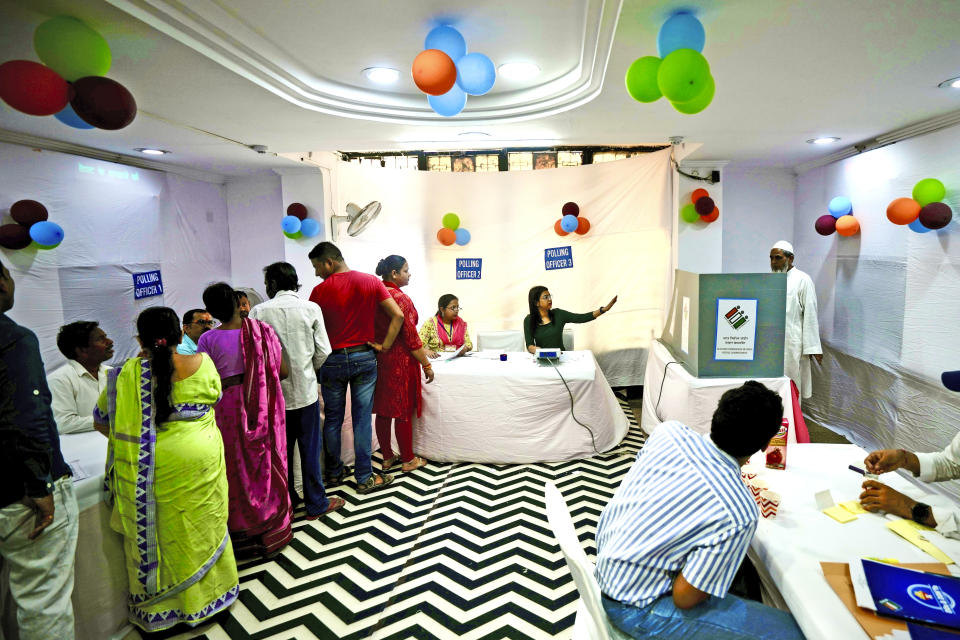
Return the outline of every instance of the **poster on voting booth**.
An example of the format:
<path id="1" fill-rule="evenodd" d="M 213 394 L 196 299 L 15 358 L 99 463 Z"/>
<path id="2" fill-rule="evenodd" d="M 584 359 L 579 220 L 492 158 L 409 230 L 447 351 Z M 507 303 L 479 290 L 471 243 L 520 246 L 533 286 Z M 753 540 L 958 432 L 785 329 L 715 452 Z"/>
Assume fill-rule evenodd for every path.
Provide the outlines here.
<path id="1" fill-rule="evenodd" d="M 756 335 L 757 299 L 739 299 L 717 298 L 717 309 L 715 351 L 714 360 L 754 361 Z"/>

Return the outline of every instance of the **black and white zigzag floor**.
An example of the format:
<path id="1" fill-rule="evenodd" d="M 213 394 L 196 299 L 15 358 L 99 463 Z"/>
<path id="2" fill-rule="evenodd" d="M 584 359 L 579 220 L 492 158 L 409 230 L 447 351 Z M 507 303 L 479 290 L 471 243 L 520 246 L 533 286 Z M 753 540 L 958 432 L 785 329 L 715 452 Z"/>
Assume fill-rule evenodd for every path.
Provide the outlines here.
<path id="1" fill-rule="evenodd" d="M 175 638 L 206 638 L 210 640 L 370 638 L 376 640 L 421 639 L 570 638 L 579 596 L 545 516 L 543 481 L 552 479 L 563 493 L 588 556 L 593 560 L 595 528 L 600 514 L 646 439 L 625 400 L 620 402 L 630 422 L 630 432 L 618 448 L 604 454 L 577 461 L 516 465 L 432 463 L 414 473 L 398 474 L 391 487 L 365 496 L 357 495 L 350 484 L 330 492 L 347 500 L 343 509 L 311 523 L 299 511 L 293 541 L 274 561 L 254 561 L 240 566 L 241 595 L 224 619 Z"/>

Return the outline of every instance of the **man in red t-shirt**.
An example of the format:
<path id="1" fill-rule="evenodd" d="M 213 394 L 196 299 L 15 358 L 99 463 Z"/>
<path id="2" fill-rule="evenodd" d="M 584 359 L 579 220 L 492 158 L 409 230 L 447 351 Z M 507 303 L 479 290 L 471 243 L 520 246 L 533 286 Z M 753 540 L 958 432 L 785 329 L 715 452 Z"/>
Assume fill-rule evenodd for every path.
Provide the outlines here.
<path id="1" fill-rule="evenodd" d="M 325 450 L 326 486 L 333 487 L 341 484 L 346 473 L 341 457 L 341 436 L 348 384 L 350 388 L 355 456 L 355 475 L 358 493 L 366 493 L 389 484 L 393 478 L 389 475 L 372 473 L 371 455 L 372 447 L 372 406 L 377 374 L 376 352 L 390 349 L 403 323 L 403 314 L 380 280 L 374 276 L 349 269 L 337 247 L 329 242 L 321 242 L 308 254 L 317 276 L 324 280 L 312 290 L 310 300 L 321 308 L 332 351 L 318 372 L 325 413 L 323 431 Z M 382 344 L 375 343 L 374 320 L 379 307 L 390 319 L 390 326 Z"/>

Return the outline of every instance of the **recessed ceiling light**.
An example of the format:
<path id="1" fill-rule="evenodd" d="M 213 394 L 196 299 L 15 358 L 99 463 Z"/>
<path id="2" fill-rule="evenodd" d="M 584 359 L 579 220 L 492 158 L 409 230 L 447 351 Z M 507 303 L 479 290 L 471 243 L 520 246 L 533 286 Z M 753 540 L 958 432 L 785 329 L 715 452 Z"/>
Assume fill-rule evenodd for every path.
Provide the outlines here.
<path id="1" fill-rule="evenodd" d="M 828 137 L 819 137 L 812 139 L 806 141 L 810 144 L 821 145 L 831 144 L 839 141 L 841 139 L 838 137 L 834 137 L 830 136 Z"/>
<path id="2" fill-rule="evenodd" d="M 149 155 L 163 155 L 171 153 L 170 151 L 160 149 L 150 148 L 136 148 L 135 150 L 144 154 Z"/>
<path id="3" fill-rule="evenodd" d="M 499 75 L 507 79 L 514 80 L 526 80 L 534 77 L 539 74 L 540 70 L 539 66 L 533 63 L 527 62 L 513 62 L 500 65 L 498 68 Z"/>
<path id="4" fill-rule="evenodd" d="M 379 84 L 391 84 L 395 82 L 399 79 L 399 71 L 393 68 L 381 67 L 373 67 L 364 69 L 363 73 L 370 81 Z"/>
<path id="5" fill-rule="evenodd" d="M 960 76 L 958 76 L 941 82 L 938 86 L 940 88 L 947 88 L 960 89 Z"/>
<path id="6" fill-rule="evenodd" d="M 465 131 L 458 134 L 458 136 L 466 138 L 482 138 L 491 137 L 490 133 L 479 131 Z"/>

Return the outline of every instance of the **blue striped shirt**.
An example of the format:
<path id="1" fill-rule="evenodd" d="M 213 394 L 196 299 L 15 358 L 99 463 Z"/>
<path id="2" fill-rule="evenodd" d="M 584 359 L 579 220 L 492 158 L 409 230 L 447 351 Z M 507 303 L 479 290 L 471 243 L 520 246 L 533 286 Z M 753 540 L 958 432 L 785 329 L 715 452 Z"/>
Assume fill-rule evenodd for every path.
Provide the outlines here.
<path id="1" fill-rule="evenodd" d="M 691 585 L 714 596 L 724 597 L 740 565 L 757 525 L 759 511 L 741 478 L 738 461 L 716 447 L 710 439 L 675 421 L 662 423 L 639 452 L 636 460 L 599 520 L 596 538 L 598 552 L 596 574 L 602 592 L 614 600 L 643 607 L 672 591 L 673 581 L 680 570 Z"/>

